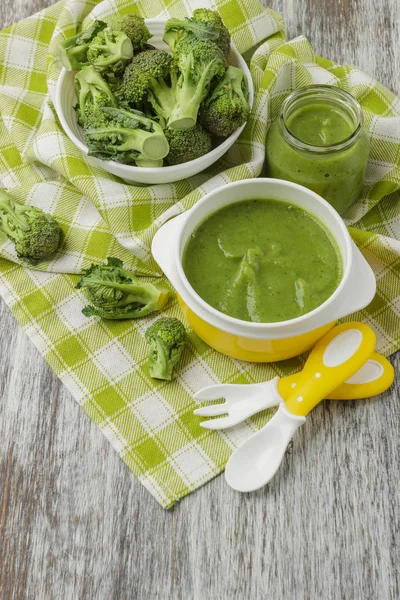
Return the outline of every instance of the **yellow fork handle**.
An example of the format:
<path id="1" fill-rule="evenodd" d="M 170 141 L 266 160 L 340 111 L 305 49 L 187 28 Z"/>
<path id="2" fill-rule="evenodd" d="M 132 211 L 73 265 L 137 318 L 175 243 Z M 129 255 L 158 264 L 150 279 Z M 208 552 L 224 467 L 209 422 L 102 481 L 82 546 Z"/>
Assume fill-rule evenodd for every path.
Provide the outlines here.
<path id="1" fill-rule="evenodd" d="M 392 365 L 385 357 L 378 353 L 373 352 L 367 363 L 348 381 L 342 384 L 331 393 L 326 396 L 327 399 L 346 400 L 351 400 L 369 398 L 380 394 L 387 390 L 392 384 L 394 380 L 394 370 Z M 284 400 L 288 399 L 293 390 L 297 388 L 301 377 L 301 372 L 282 378 L 278 382 L 278 389 L 279 393 Z"/>
<path id="2" fill-rule="evenodd" d="M 291 413 L 298 416 L 305 416 L 320 402 L 357 372 L 370 357 L 374 350 L 376 339 L 374 332 L 364 323 L 350 322 L 335 327 L 318 341 L 308 358 L 301 374 L 298 386 L 294 389 L 285 402 L 286 409 Z"/>

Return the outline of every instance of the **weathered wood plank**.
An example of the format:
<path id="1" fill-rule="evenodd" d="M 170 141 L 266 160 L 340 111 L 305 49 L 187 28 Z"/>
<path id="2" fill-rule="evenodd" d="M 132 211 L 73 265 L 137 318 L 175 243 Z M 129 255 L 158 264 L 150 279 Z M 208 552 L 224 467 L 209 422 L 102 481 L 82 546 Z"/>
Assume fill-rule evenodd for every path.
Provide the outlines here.
<path id="1" fill-rule="evenodd" d="M 400 560 L 399 429 L 400 382 L 380 399 L 347 403 L 331 402 L 317 408 L 297 435 L 293 451 L 268 488 L 251 495 L 238 495 L 228 488 L 221 476 L 168 512 L 163 511 L 134 478 L 97 429 L 88 420 L 16 324 L 5 305 L 0 302 L 0 318 L 2 324 L 0 374 L 0 598 L 49 599 L 118 599 L 263 600 L 326 600 L 396 600 L 400 597 L 398 564 Z M 276 0 L 273 7 L 284 12 L 289 38 L 304 32 L 320 54 L 357 64 L 399 93 L 400 67 L 397 50 L 400 40 L 400 8 L 397 0 L 344 0 L 340 3 L 317 0 Z M 0 26 L 6 26 L 50 4 L 52 0 L 2 0 L 0 7 Z M 400 354 L 392 359 L 399 373 Z"/>

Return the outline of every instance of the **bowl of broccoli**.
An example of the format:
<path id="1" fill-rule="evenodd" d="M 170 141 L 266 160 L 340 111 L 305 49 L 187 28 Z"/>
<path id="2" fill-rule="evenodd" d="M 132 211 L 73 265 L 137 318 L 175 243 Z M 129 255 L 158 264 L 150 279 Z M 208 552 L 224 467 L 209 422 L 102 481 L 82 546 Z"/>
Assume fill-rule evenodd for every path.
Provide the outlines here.
<path id="1" fill-rule="evenodd" d="M 174 182 L 199 173 L 217 161 L 235 142 L 244 128 L 253 102 L 254 90 L 250 72 L 244 60 L 232 44 L 229 33 L 218 13 L 208 9 L 196 9 L 191 18 L 162 20 L 149 19 L 145 21 L 138 15 L 115 15 L 108 24 L 97 20 L 89 28 L 62 42 L 59 48 L 59 60 L 63 66 L 55 92 L 55 108 L 67 136 L 97 166 L 132 183 L 157 184 Z"/>

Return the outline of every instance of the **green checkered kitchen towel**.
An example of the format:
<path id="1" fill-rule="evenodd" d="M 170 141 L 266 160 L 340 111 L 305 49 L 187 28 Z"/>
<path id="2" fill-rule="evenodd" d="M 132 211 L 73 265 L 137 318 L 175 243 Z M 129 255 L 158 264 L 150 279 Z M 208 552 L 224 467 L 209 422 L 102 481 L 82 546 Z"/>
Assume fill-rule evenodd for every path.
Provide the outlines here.
<path id="1" fill-rule="evenodd" d="M 149 251 L 154 232 L 168 219 L 192 206 L 207 192 L 230 181 L 259 176 L 263 163 L 266 131 L 286 95 L 294 89 L 312 83 L 333 84 L 349 91 L 361 101 L 372 143 L 363 197 L 346 215 L 351 232 L 376 274 L 378 285 L 377 297 L 368 308 L 355 316 L 373 327 L 377 335 L 379 351 L 387 355 L 400 347 L 400 174 L 400 100 L 371 77 L 352 67 L 343 67 L 315 55 L 308 41 L 302 37 L 285 43 L 282 17 L 253 0 L 221 0 L 209 5 L 219 10 L 239 51 L 249 57 L 257 46 L 250 61 L 256 92 L 255 104 L 249 123 L 237 144 L 218 163 L 200 175 L 175 184 L 133 187 L 91 165 L 66 137 L 55 114 L 52 98 L 59 72 L 54 53 L 60 40 L 75 33 L 77 27 L 87 27 L 95 18 L 108 19 L 114 12 L 139 12 L 146 17 L 181 17 L 191 12 L 190 1 L 130 0 L 65 0 L 0 33 L 0 179 L 15 200 L 39 206 L 57 217 L 65 233 L 64 245 L 57 255 L 35 271 L 20 264 L 11 243 L 0 236 L 0 293 L 23 328 L 89 416 L 94 421 L 133 472 L 163 506 L 168 507 L 221 472 L 233 449 L 268 419 L 266 414 L 254 417 L 241 426 L 220 433 L 203 430 L 194 414 L 193 392 L 206 385 L 221 382 L 241 383 L 258 382 L 300 368 L 300 358 L 274 365 L 242 363 L 217 354 L 189 331 L 189 341 L 174 382 L 157 382 L 148 377 L 144 333 L 151 320 L 108 322 L 82 316 L 83 296 L 75 287 L 78 273 L 92 262 L 101 262 L 109 255 L 120 257 L 127 266 L 153 279 L 161 274 Z M 164 313 L 168 315 L 181 316 L 173 296 Z M 208 5 L 208 0 L 196 1 L 195 5 Z"/>

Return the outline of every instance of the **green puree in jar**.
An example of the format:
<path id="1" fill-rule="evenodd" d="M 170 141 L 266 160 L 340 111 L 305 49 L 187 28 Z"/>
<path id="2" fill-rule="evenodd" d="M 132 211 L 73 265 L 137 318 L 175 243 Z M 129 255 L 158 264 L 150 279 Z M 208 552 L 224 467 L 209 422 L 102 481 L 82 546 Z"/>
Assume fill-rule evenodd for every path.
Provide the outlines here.
<path id="1" fill-rule="evenodd" d="M 361 108 L 355 99 L 344 91 L 328 86 L 310 86 L 295 92 L 284 101 L 281 113 L 273 122 L 268 133 L 266 144 L 267 171 L 269 176 L 294 182 L 303 185 L 317 193 L 329 202 L 339 213 L 343 213 L 360 197 L 363 187 L 365 169 L 369 152 L 369 141 L 367 133 L 363 126 L 363 120 Z"/>
<path id="2" fill-rule="evenodd" d="M 311 311 L 323 303 L 336 290 L 342 275 L 342 264 L 339 250 L 330 234 L 318 220 L 299 207 L 277 200 L 254 199 L 231 204 L 213 213 L 203 221 L 189 238 L 183 254 L 183 268 L 190 285 L 209 305 L 226 314 L 242 320 L 265 323 L 293 319 Z"/>
<path id="3" fill-rule="evenodd" d="M 354 130 L 354 124 L 348 119 L 344 113 L 337 109 L 321 104 L 310 104 L 299 109 L 288 117 L 286 124 L 290 132 L 302 142 L 315 146 L 327 146 L 341 142 L 350 137 Z"/>

